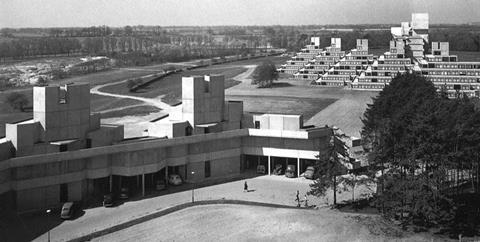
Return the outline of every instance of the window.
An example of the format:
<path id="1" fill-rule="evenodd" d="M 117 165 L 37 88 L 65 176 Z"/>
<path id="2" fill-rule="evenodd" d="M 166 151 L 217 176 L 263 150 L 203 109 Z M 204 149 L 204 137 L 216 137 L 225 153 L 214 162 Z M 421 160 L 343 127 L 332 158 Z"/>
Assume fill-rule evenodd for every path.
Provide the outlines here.
<path id="1" fill-rule="evenodd" d="M 206 82 L 205 80 L 204 85 L 204 91 L 205 93 L 209 93 L 209 82 Z"/>
<path id="2" fill-rule="evenodd" d="M 67 145 L 65 144 L 61 144 L 59 148 L 60 153 L 61 152 L 64 152 L 68 150 L 67 147 Z"/>
<path id="3" fill-rule="evenodd" d="M 92 146 L 92 140 L 90 139 L 86 139 L 86 148 L 91 148 Z"/>
<path id="4" fill-rule="evenodd" d="M 207 178 L 211 176 L 211 166 L 210 161 L 205 161 L 205 168 L 204 170 L 205 178 Z"/>
<path id="5" fill-rule="evenodd" d="M 210 133 L 209 127 L 205 127 L 204 130 L 204 132 L 205 134 Z"/>
<path id="6" fill-rule="evenodd" d="M 254 128 L 256 129 L 260 129 L 260 121 L 255 121 L 254 124 Z"/>

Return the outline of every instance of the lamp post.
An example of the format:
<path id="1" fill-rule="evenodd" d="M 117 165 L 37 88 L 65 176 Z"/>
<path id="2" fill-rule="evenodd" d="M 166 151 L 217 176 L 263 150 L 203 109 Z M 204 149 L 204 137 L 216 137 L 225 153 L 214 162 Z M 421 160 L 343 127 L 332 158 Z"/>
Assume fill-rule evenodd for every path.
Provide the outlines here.
<path id="1" fill-rule="evenodd" d="M 192 203 L 194 203 L 194 188 L 195 184 L 193 181 L 192 192 Z M 191 172 L 192 176 L 192 182 L 193 180 L 193 175 L 196 173 L 193 171 Z"/>
<path id="2" fill-rule="evenodd" d="M 50 228 L 47 233 L 47 241 L 50 242 Z M 47 216 L 50 215 L 51 210 L 49 209 L 46 210 Z"/>

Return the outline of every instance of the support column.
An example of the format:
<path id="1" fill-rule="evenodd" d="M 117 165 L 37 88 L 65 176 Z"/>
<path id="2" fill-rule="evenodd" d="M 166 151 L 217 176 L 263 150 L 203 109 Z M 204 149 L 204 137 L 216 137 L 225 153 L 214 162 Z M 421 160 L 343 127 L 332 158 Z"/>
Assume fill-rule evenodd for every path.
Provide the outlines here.
<path id="1" fill-rule="evenodd" d="M 301 158 L 297 157 L 297 177 L 300 177 L 300 159 Z"/>
<path id="2" fill-rule="evenodd" d="M 269 156 L 268 156 L 268 175 L 271 175 L 271 163 L 270 165 L 271 161 L 271 157 Z"/>
<path id="3" fill-rule="evenodd" d="M 109 192 L 112 193 L 113 187 L 113 177 L 111 174 L 109 177 Z"/>
<path id="4" fill-rule="evenodd" d="M 168 185 L 168 166 L 165 166 L 164 170 L 165 168 L 165 184 Z"/>
<path id="5" fill-rule="evenodd" d="M 145 174 L 142 174 L 142 196 L 145 196 Z"/>

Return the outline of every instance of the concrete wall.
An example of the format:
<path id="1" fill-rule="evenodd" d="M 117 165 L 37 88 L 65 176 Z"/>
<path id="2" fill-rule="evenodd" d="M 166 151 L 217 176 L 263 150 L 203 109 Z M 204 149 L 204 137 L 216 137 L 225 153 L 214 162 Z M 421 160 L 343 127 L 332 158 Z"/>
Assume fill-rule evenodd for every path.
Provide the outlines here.
<path id="1" fill-rule="evenodd" d="M 440 51 L 440 56 L 449 56 L 449 42 L 432 42 L 431 47 L 432 50 L 431 51 L 434 56 L 435 54 L 436 51 Z"/>
<path id="2" fill-rule="evenodd" d="M 331 47 L 333 47 L 341 49 L 341 38 L 331 38 Z"/>
<path id="3" fill-rule="evenodd" d="M 84 138 L 90 127 L 90 103 L 86 101 L 90 99 L 89 84 L 73 84 L 60 87 L 56 86 L 34 87 L 34 120 L 40 122 L 44 130 L 43 141 L 51 141 Z"/>
<path id="4" fill-rule="evenodd" d="M 303 115 L 287 115 L 267 114 L 261 115 L 254 115 L 252 120 L 260 122 L 260 129 L 285 130 L 297 131 L 302 128 L 303 124 Z"/>
<path id="5" fill-rule="evenodd" d="M 188 120 L 192 126 L 196 126 L 198 124 L 221 122 L 223 117 L 224 109 L 224 76 L 216 75 L 202 77 L 198 76 L 192 77 L 182 77 L 182 106 L 183 120 Z"/>
<path id="6" fill-rule="evenodd" d="M 357 39 L 357 50 L 368 50 L 368 39 Z"/>

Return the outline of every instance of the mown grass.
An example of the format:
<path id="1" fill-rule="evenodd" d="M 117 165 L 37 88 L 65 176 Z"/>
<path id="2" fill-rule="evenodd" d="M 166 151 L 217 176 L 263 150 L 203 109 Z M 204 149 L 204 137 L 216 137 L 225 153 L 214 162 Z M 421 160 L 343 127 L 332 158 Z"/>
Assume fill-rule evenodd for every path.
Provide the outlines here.
<path id="1" fill-rule="evenodd" d="M 144 105 L 142 106 L 132 107 L 123 109 L 121 110 L 117 110 L 109 112 L 101 113 L 101 117 L 102 119 L 118 117 L 131 116 L 142 116 L 147 115 L 153 112 L 158 112 L 162 110 L 158 108 L 150 105 Z"/>
<path id="2" fill-rule="evenodd" d="M 129 92 L 129 90 L 126 83 L 121 83 L 114 85 L 101 88 L 100 91 L 118 94 L 124 94 L 150 98 L 154 98 L 162 95 L 166 96 L 165 102 L 169 103 L 173 103 L 180 100 L 181 94 L 181 77 L 186 76 L 204 75 L 213 74 L 220 74 L 225 76 L 226 82 L 225 81 L 226 88 L 240 83 L 230 79 L 233 77 L 245 71 L 246 68 L 239 66 L 225 66 L 219 65 L 217 66 L 210 66 L 206 68 L 202 68 L 193 70 L 189 70 L 168 76 L 134 92 Z"/>

